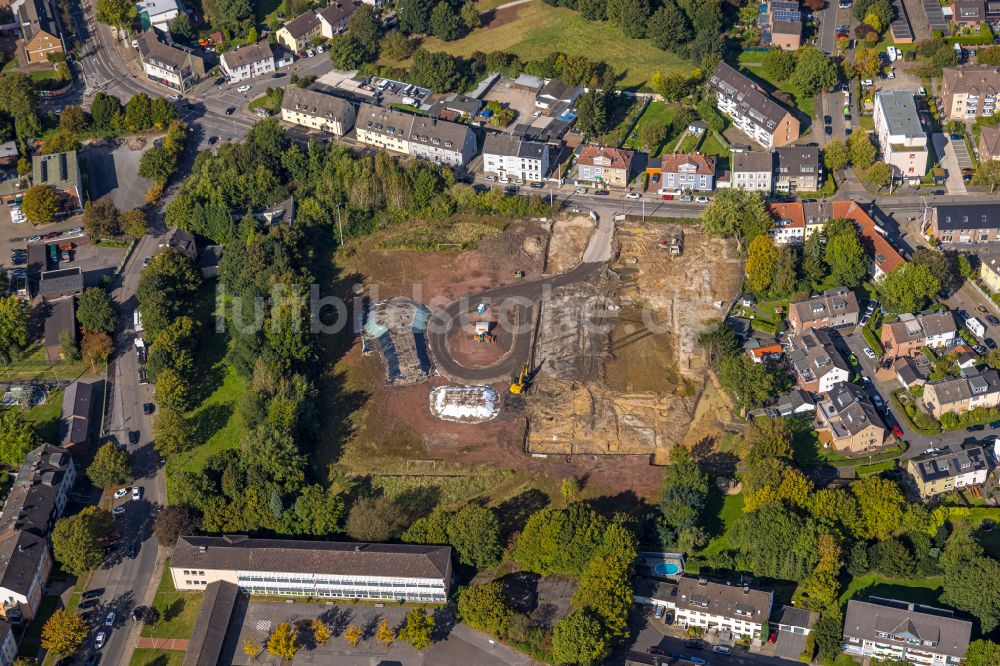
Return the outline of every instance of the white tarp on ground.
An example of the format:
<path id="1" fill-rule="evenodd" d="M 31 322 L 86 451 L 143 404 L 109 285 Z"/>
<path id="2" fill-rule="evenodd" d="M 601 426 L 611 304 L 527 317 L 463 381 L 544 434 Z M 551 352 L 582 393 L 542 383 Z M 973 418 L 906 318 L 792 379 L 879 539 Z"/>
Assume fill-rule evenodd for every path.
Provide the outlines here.
<path id="1" fill-rule="evenodd" d="M 431 391 L 429 400 L 431 413 L 444 420 L 463 423 L 478 423 L 493 419 L 499 412 L 500 400 L 495 390 L 487 386 L 445 386 L 436 388 Z"/>

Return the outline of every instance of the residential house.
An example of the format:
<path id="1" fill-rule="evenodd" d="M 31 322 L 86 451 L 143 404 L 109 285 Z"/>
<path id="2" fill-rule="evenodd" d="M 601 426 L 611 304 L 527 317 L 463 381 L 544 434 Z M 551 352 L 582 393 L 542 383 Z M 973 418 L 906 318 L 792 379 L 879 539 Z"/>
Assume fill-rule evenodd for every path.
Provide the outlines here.
<path id="1" fill-rule="evenodd" d="M 677 190 L 710 191 L 714 189 L 715 157 L 698 154 L 666 154 L 661 156 L 661 188 L 669 190 Z"/>
<path id="2" fill-rule="evenodd" d="M 220 537 L 180 536 L 170 563 L 171 578 L 176 589 L 198 591 L 217 581 L 232 582 L 251 595 L 288 596 L 333 599 L 354 599 L 428 603 L 445 603 L 448 598 L 452 580 L 451 548 L 447 546 L 294 540 L 290 539 L 261 539 L 238 535 Z"/>
<path id="3" fill-rule="evenodd" d="M 790 659 L 792 655 L 802 654 L 807 651 L 807 644 L 814 642 L 809 637 L 819 617 L 819 612 L 793 606 L 783 605 L 773 610 L 769 627 L 777 630 L 776 642 L 777 646 L 776 654 L 781 655 L 786 659 Z"/>
<path id="4" fill-rule="evenodd" d="M 321 36 L 321 23 L 316 11 L 308 10 L 285 24 L 277 31 L 275 36 L 277 41 L 292 51 L 298 53 L 303 52 L 310 44 L 313 39 Z"/>
<path id="5" fill-rule="evenodd" d="M 853 221 L 858 231 L 859 237 L 869 257 L 871 272 L 876 280 L 889 273 L 899 266 L 906 263 L 904 258 L 898 252 L 879 231 L 874 221 L 864 210 L 861 206 L 852 200 L 832 202 L 832 217 L 839 219 L 848 219 Z"/>
<path id="6" fill-rule="evenodd" d="M 274 226 L 280 224 L 289 224 L 294 222 L 296 207 L 294 195 L 291 195 L 280 202 L 268 207 L 254 211 L 252 214 L 255 219 L 269 226 Z"/>
<path id="7" fill-rule="evenodd" d="M 780 396 L 770 405 L 765 409 L 769 412 L 767 415 L 773 417 L 786 417 L 804 414 L 810 414 L 814 412 L 816 404 L 811 395 L 807 392 L 797 388 L 794 388 Z"/>
<path id="8" fill-rule="evenodd" d="M 1000 407 L 1000 377 L 995 369 L 987 368 L 981 372 L 974 367 L 960 370 L 960 376 L 926 382 L 921 400 L 924 409 L 939 421 L 945 413 L 951 412 L 958 414 L 980 407 Z"/>
<path id="9" fill-rule="evenodd" d="M 149 28 L 138 37 L 138 50 L 143 67 L 148 79 L 182 93 L 187 91 L 205 75 L 204 60 L 191 49 L 176 44 L 163 42 L 155 28 Z"/>
<path id="10" fill-rule="evenodd" d="M 604 186 L 626 187 L 629 183 L 633 156 L 633 151 L 617 148 L 587 145 L 580 148 L 577 160 L 578 172 L 578 178 L 582 181 L 592 181 Z"/>
<path id="11" fill-rule="evenodd" d="M 761 340 L 757 338 L 751 338 L 743 344 L 743 349 L 754 363 L 762 363 L 780 360 L 784 353 L 784 347 L 778 342 L 774 340 Z"/>
<path id="12" fill-rule="evenodd" d="M 81 174 L 79 167 L 77 151 L 72 151 L 32 156 L 32 181 L 34 185 L 49 185 L 57 190 L 63 195 L 62 206 L 62 213 L 74 213 L 82 210 L 83 195 Z"/>
<path id="13" fill-rule="evenodd" d="M 547 176 L 549 169 L 549 151 L 547 143 L 528 141 L 512 135 L 491 133 L 485 137 L 483 149 L 483 173 L 527 181 L 539 181 Z"/>
<path id="14" fill-rule="evenodd" d="M 821 425 L 817 427 L 830 436 L 830 445 L 841 454 L 850 455 L 868 454 L 879 449 L 884 445 L 888 430 L 878 411 L 862 388 L 845 380 L 833 386 L 826 397 L 817 404 L 817 414 Z"/>
<path id="15" fill-rule="evenodd" d="M 140 0 L 136 5 L 140 22 L 140 26 L 145 30 L 151 27 L 155 27 L 165 32 L 169 30 L 169 24 L 181 11 L 176 0 Z"/>
<path id="16" fill-rule="evenodd" d="M 940 204 L 932 208 L 928 233 L 943 243 L 967 243 L 974 244 L 1000 241 L 1000 204 L 991 203 L 979 204 L 958 203 L 954 204 Z"/>
<path id="17" fill-rule="evenodd" d="M 338 97 L 295 86 L 286 86 L 281 104 L 281 119 L 287 122 L 317 130 L 327 132 L 339 137 L 344 135 L 354 127 L 356 116 L 354 104 Z"/>
<path id="18" fill-rule="evenodd" d="M 957 67 L 943 68 L 942 73 L 941 93 L 942 103 L 942 110 L 948 119 L 963 121 L 980 117 L 989 117 L 993 115 L 998 94 L 1000 94 L 1000 67 L 989 65 L 967 65 Z"/>
<path id="19" fill-rule="evenodd" d="M 866 601 L 852 599 L 848 602 L 844 627 L 844 650 L 847 654 L 889 661 L 906 661 L 927 666 L 956 666 L 962 662 L 971 640 L 972 623 L 955 617 L 952 612 L 910 602 L 871 597 Z"/>
<path id="20" fill-rule="evenodd" d="M 320 33 L 324 39 L 330 39 L 339 34 L 347 31 L 349 19 L 357 9 L 358 5 L 346 0 L 344 2 L 336 1 L 333 2 L 317 12 L 318 18 L 320 22 Z"/>
<path id="21" fill-rule="evenodd" d="M 254 45 L 238 47 L 222 54 L 220 61 L 220 67 L 224 75 L 232 82 L 237 82 L 275 72 L 275 62 L 272 50 L 265 37 Z M 291 88 L 296 86 L 287 86 Z"/>
<path id="22" fill-rule="evenodd" d="M 980 272 L 980 276 L 985 286 L 993 292 L 1000 292 L 1000 255 L 981 255 L 979 256 Z"/>
<path id="23" fill-rule="evenodd" d="M 773 187 L 774 157 L 772 152 L 764 152 L 741 151 L 732 153 L 730 185 L 731 188 L 762 192 L 766 194 L 771 194 Z"/>
<path id="24" fill-rule="evenodd" d="M 467 125 L 404 113 L 395 109 L 380 107 L 362 103 L 359 107 L 356 123 L 356 135 L 359 142 L 429 160 L 437 163 L 463 167 L 474 155 L 477 145 L 475 136 Z"/>
<path id="25" fill-rule="evenodd" d="M 822 170 L 820 160 L 819 148 L 812 146 L 789 146 L 776 148 L 776 172 L 774 178 L 774 189 L 779 192 L 816 192 L 822 184 Z"/>
<path id="26" fill-rule="evenodd" d="M 908 90 L 878 91 L 875 96 L 874 127 L 883 160 L 893 168 L 893 178 L 912 184 L 918 184 L 927 171 L 928 161 L 927 136 L 917 112 L 913 92 Z"/>
<path id="27" fill-rule="evenodd" d="M 917 366 L 910 357 L 905 356 L 897 358 L 892 365 L 897 380 L 902 387 L 908 390 L 912 387 L 918 386 L 922 386 L 926 383 L 926 379 L 922 374 Z"/>
<path id="28" fill-rule="evenodd" d="M 219 245 L 210 245 L 205 247 L 200 256 L 198 262 L 198 268 L 203 278 L 208 279 L 212 279 L 218 277 L 218 269 L 222 254 L 223 246 Z"/>
<path id="29" fill-rule="evenodd" d="M 958 27 L 978 28 L 980 24 L 986 21 L 986 9 L 984 0 L 952 0 L 951 4 L 952 16 L 952 22 Z"/>
<path id="30" fill-rule="evenodd" d="M 881 341 L 885 351 L 885 357 L 893 359 L 903 356 L 916 356 L 922 353 L 922 347 L 941 348 L 946 346 L 958 335 L 958 329 L 951 311 L 916 313 L 902 313 L 895 321 L 883 323 L 881 331 Z"/>
<path id="31" fill-rule="evenodd" d="M 44 444 L 28 453 L 17 474 L 0 515 L 0 613 L 7 621 L 32 620 L 39 609 L 43 589 L 53 564 L 48 541 L 48 536 L 54 524 L 64 511 L 68 494 L 76 479 L 76 470 L 71 455 L 60 447 Z"/>
<path id="32" fill-rule="evenodd" d="M 477 117 L 485 103 L 480 99 L 457 93 L 450 93 L 435 102 L 427 112 L 428 116 L 454 122 L 473 119 Z"/>
<path id="33" fill-rule="evenodd" d="M 553 110 L 559 107 L 572 107 L 583 92 L 582 86 L 568 84 L 558 79 L 551 79 L 546 81 L 537 94 L 535 104 L 538 109 Z"/>
<path id="34" fill-rule="evenodd" d="M 38 294 L 43 300 L 48 301 L 81 294 L 84 287 L 84 280 L 81 268 L 77 267 L 41 272 L 39 279 Z"/>
<path id="35" fill-rule="evenodd" d="M 45 0 L 23 0 L 12 5 L 15 14 L 16 24 L 21 36 L 20 46 L 24 51 L 27 64 L 49 64 L 49 55 L 66 54 L 54 6 Z"/>
<path id="36" fill-rule="evenodd" d="M 847 287 L 836 287 L 802 300 L 790 303 L 789 308 L 788 321 L 794 333 L 801 334 L 813 328 L 833 328 L 852 327 L 858 325 L 860 309 L 855 294 Z"/>
<path id="37" fill-rule="evenodd" d="M 986 482 L 990 467 L 986 452 L 980 444 L 965 447 L 925 453 L 907 461 L 906 469 L 913 481 L 922 499 L 928 499 L 937 495 L 961 488 L 981 485 Z"/>
<path id="38" fill-rule="evenodd" d="M 75 345 L 77 341 L 77 335 L 75 315 L 75 303 L 73 295 L 51 301 L 47 304 L 48 312 L 44 322 L 44 342 L 46 358 L 49 362 L 57 362 L 62 360 L 62 342 L 65 335 Z"/>
<path id="39" fill-rule="evenodd" d="M 686 628 L 698 627 L 706 631 L 713 630 L 728 631 L 737 639 L 760 639 L 771 612 L 773 601 L 773 591 L 754 588 L 745 584 L 717 581 L 685 575 L 678 580 L 674 614 L 674 625 Z"/>
<path id="40" fill-rule="evenodd" d="M 800 126 L 799 120 L 787 109 L 765 92 L 750 79 L 726 63 L 722 61 L 714 70 L 709 80 L 709 85 L 715 92 L 718 109 L 730 117 L 738 128 L 767 150 L 792 144 L 799 138 Z"/>
<path id="41" fill-rule="evenodd" d="M 787 356 L 796 376 L 798 387 L 813 394 L 825 394 L 832 390 L 835 385 L 848 381 L 851 373 L 849 367 L 835 347 L 827 329 L 809 329 L 791 339 L 792 350 Z"/>
<path id="42" fill-rule="evenodd" d="M 995 160 L 1000 159 L 1000 125 L 987 125 L 980 128 L 980 137 L 977 145 L 979 154 L 979 159 L 982 161 Z"/>
<path id="43" fill-rule="evenodd" d="M 777 245 L 794 244 L 800 244 L 804 242 L 806 235 L 806 228 L 804 208 L 802 203 L 798 202 L 790 203 L 768 203 L 768 208 L 775 222 L 770 234 Z"/>
<path id="44" fill-rule="evenodd" d="M 90 440 L 90 430 L 95 394 L 101 387 L 101 382 L 90 382 L 75 380 L 65 388 L 62 401 L 59 433 L 59 443 L 62 448 L 69 450 L 87 446 Z"/>
<path id="45" fill-rule="evenodd" d="M 788 51 L 797 50 L 801 45 L 802 27 L 802 16 L 798 0 L 774 0 L 762 5 L 757 24 L 761 34 L 761 43 L 768 46 L 773 46 Z"/>
<path id="46" fill-rule="evenodd" d="M 163 240 L 158 243 L 159 249 L 172 248 L 186 255 L 192 260 L 196 260 L 197 256 L 197 250 L 195 238 L 190 232 L 176 227 L 169 228 Z"/>

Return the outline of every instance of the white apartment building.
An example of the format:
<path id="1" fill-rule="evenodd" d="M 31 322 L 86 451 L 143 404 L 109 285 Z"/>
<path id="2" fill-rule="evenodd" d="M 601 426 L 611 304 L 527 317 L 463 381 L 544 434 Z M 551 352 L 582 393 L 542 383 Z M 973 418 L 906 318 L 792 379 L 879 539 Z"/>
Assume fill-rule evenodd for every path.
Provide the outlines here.
<path id="1" fill-rule="evenodd" d="M 348 599 L 395 600 L 414 602 L 443 603 L 447 600 L 452 579 L 451 548 L 447 546 L 309 541 L 276 539 L 257 539 L 239 535 L 220 537 L 185 536 L 179 539 L 170 564 L 172 580 L 177 590 L 204 591 L 207 585 L 217 581 L 231 582 L 252 595 Z"/>
<path id="2" fill-rule="evenodd" d="M 684 575 L 678 582 L 674 600 L 675 624 L 685 627 L 700 627 L 704 629 L 730 630 L 736 639 L 745 638 L 761 639 L 764 625 L 770 617 L 773 601 L 773 592 L 752 588 L 748 585 L 730 584 Z"/>
<path id="3" fill-rule="evenodd" d="M 463 167 L 475 154 L 477 146 L 475 136 L 466 125 L 410 114 L 394 109 L 362 103 L 359 107 L 356 122 L 356 135 L 359 142 L 443 164 Z"/>
<path id="4" fill-rule="evenodd" d="M 990 469 L 988 458 L 985 449 L 981 446 L 975 445 L 942 451 L 930 452 L 909 460 L 906 467 L 921 497 L 926 499 L 956 489 L 980 485 L 986 482 Z"/>
<path id="5" fill-rule="evenodd" d="M 272 50 L 266 38 L 251 46 L 243 46 L 223 53 L 220 59 L 220 67 L 224 75 L 232 82 L 237 82 L 275 72 L 275 62 Z"/>
<path id="6" fill-rule="evenodd" d="M 205 74 L 204 63 L 201 57 L 188 48 L 161 42 L 158 33 L 153 27 L 138 36 L 138 50 L 147 78 L 159 84 L 180 92 L 185 92 Z"/>
<path id="7" fill-rule="evenodd" d="M 922 666 L 954 666 L 960 664 L 969 646 L 972 627 L 971 622 L 955 618 L 950 611 L 897 600 L 870 597 L 868 601 L 849 600 L 843 634 L 845 653 L 884 660 L 905 661 Z"/>
<path id="8" fill-rule="evenodd" d="M 738 151 L 732 153 L 730 187 L 734 189 L 740 189 L 763 192 L 770 194 L 773 188 L 774 162 L 773 154 L 769 152 Z"/>
<path id="9" fill-rule="evenodd" d="M 716 94 L 716 105 L 718 110 L 729 116 L 738 128 L 767 150 L 794 143 L 799 137 L 800 123 L 789 111 L 757 86 L 747 77 L 723 61 L 715 69 L 709 79 L 709 84 Z"/>
<path id="10" fill-rule="evenodd" d="M 483 173 L 527 181 L 539 181 L 547 176 L 549 169 L 549 153 L 547 143 L 527 141 L 511 135 L 501 134 L 488 134 L 485 138 L 483 150 Z"/>
<path id="11" fill-rule="evenodd" d="M 341 136 L 350 131 L 355 122 L 355 112 L 353 104 L 337 97 L 294 86 L 287 86 L 282 99 L 281 110 L 281 119 L 287 122 Z"/>
<path id="12" fill-rule="evenodd" d="M 926 172 L 928 163 L 927 137 L 917 113 L 913 92 L 904 90 L 876 92 L 874 116 L 874 126 L 883 160 L 893 167 L 893 178 L 917 185 Z"/>

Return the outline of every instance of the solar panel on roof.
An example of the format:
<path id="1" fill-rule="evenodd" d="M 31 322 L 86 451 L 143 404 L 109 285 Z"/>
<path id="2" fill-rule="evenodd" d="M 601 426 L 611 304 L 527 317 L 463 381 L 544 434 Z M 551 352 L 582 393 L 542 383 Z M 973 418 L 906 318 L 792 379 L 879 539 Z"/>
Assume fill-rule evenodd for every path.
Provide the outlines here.
<path id="1" fill-rule="evenodd" d="M 777 10 L 772 12 L 775 20 L 786 21 L 801 21 L 801 11 L 783 10 Z"/>

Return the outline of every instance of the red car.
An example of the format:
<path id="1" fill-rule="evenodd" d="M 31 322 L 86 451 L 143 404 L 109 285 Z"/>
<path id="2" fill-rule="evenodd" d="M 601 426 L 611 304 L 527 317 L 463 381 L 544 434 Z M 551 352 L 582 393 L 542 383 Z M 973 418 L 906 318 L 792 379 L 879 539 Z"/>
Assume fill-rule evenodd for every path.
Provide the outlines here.
<path id="1" fill-rule="evenodd" d="M 674 199 L 674 197 L 675 196 L 667 194 L 669 195 L 663 195 L 662 194 L 661 199 L 666 201 L 670 201 Z"/>
<path id="2" fill-rule="evenodd" d="M 895 436 L 901 438 L 903 437 L 903 432 L 900 427 L 901 426 L 895 425 L 892 427 L 892 431 Z"/>
<path id="3" fill-rule="evenodd" d="M 771 630 L 768 640 L 769 643 L 775 643 L 777 639 L 777 630 Z"/>

